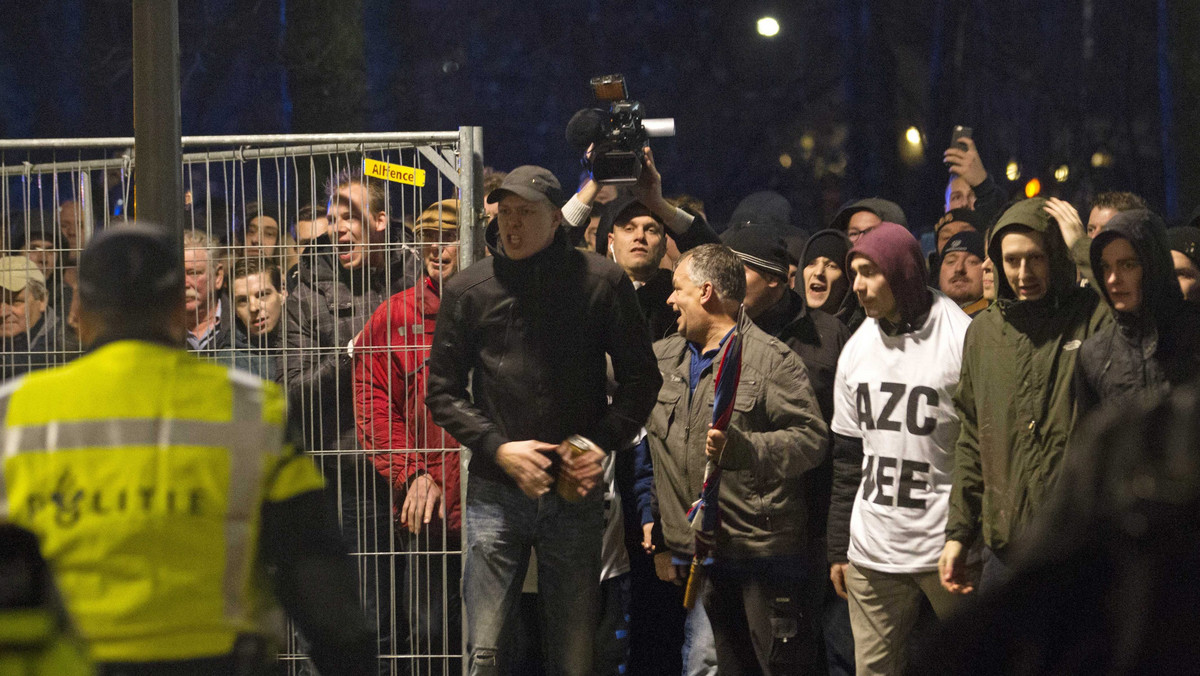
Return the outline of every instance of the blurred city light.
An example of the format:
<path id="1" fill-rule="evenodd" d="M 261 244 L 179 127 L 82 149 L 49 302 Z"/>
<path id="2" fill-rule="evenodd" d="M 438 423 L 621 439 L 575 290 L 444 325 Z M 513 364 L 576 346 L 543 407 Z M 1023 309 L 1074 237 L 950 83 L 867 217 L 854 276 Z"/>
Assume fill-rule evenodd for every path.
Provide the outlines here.
<path id="1" fill-rule="evenodd" d="M 1015 160 L 1010 160 L 1006 167 L 1006 176 L 1008 180 L 1015 181 L 1019 179 L 1021 174 L 1019 165 Z"/>
<path id="2" fill-rule="evenodd" d="M 1033 178 L 1025 185 L 1025 194 L 1027 198 L 1031 198 L 1040 194 L 1041 190 L 1041 184 L 1039 179 Z"/>
<path id="3" fill-rule="evenodd" d="M 905 137 L 908 143 L 915 146 L 921 144 L 921 132 L 914 126 L 907 129 Z"/>
<path id="4" fill-rule="evenodd" d="M 1112 154 L 1104 150 L 1098 150 L 1091 156 L 1091 165 L 1095 168 L 1104 168 L 1112 166 L 1114 159 Z"/>
<path id="5" fill-rule="evenodd" d="M 1055 180 L 1060 183 L 1066 182 L 1068 179 L 1070 174 L 1068 165 L 1064 164 L 1056 168 L 1054 172 Z"/>
<path id="6" fill-rule="evenodd" d="M 782 167 L 786 169 L 791 167 L 793 163 L 793 159 L 790 154 L 786 153 L 782 153 L 778 159 L 779 163 Z"/>
<path id="7" fill-rule="evenodd" d="M 774 37 L 779 33 L 780 27 L 779 23 L 775 18 L 767 16 L 757 20 L 757 30 L 760 35 L 764 37 Z"/>

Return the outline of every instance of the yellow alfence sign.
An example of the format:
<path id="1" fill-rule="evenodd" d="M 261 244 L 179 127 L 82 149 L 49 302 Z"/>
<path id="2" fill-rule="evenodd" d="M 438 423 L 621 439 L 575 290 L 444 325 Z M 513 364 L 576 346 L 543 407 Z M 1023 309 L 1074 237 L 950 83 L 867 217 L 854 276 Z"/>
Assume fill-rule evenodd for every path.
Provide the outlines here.
<path id="1" fill-rule="evenodd" d="M 426 170 L 364 158 L 364 174 L 367 176 L 420 187 L 424 187 L 426 180 Z"/>

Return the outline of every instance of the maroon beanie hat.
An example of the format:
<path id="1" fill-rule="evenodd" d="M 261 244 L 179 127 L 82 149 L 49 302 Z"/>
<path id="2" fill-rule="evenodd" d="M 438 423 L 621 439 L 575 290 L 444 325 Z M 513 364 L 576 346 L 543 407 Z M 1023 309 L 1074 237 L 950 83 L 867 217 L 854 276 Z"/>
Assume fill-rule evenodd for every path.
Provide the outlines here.
<path id="1" fill-rule="evenodd" d="M 847 270 L 854 256 L 859 255 L 866 257 L 881 269 L 897 302 L 903 322 L 912 324 L 929 310 L 933 298 L 927 289 L 928 275 L 919 242 L 906 228 L 895 223 L 884 222 L 862 235 L 848 253 L 846 258 Z"/>

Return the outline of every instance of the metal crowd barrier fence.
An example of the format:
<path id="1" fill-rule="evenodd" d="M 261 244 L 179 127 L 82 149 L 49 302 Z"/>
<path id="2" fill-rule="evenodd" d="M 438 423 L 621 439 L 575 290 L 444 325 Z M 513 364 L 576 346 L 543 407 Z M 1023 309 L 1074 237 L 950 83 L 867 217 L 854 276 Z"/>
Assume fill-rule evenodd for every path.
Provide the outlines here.
<path id="1" fill-rule="evenodd" d="M 400 508 L 418 475 L 445 477 L 460 462 L 459 449 L 450 438 L 427 433 L 414 388 L 424 387 L 423 369 L 433 326 L 429 296 L 422 292 L 427 256 L 436 271 L 453 261 L 461 270 L 482 255 L 482 132 L 477 126 L 447 132 L 183 137 L 185 264 L 192 349 L 210 359 L 249 370 L 283 385 L 306 447 L 322 469 L 337 502 L 341 526 L 359 570 L 359 594 L 378 633 L 381 674 L 446 674 L 462 672 L 461 541 L 458 525 L 436 516 L 415 536 L 400 524 Z M 0 247 L 6 256 L 24 256 L 42 272 L 46 287 L 0 298 L 0 310 L 18 317 L 2 324 L 0 378 L 7 379 L 26 370 L 65 363 L 81 353 L 71 311 L 77 256 L 93 233 L 136 215 L 136 161 L 132 138 L 0 140 Z M 373 312 L 407 287 L 413 324 L 405 325 L 381 315 L 372 345 L 350 350 Z M 460 200 L 456 230 L 415 233 L 413 227 L 424 209 L 447 198 Z M 289 673 L 315 673 L 304 655 L 303 640 L 280 625 Z M 443 495 L 448 516 L 461 501 L 461 494 Z"/>

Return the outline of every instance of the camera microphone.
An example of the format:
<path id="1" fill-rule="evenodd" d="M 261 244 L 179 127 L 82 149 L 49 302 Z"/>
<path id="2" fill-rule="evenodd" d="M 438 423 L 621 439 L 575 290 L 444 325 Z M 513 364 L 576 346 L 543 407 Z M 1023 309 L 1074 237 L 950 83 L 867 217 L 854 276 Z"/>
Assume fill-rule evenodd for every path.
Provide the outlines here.
<path id="1" fill-rule="evenodd" d="M 675 134 L 675 123 L 674 118 L 649 118 L 643 120 L 642 123 L 647 136 L 651 138 L 662 137 L 673 137 Z"/>
<path id="2" fill-rule="evenodd" d="M 601 139 L 604 121 L 608 118 L 607 112 L 596 108 L 586 108 L 577 112 L 571 119 L 566 128 L 566 139 L 569 145 L 576 151 L 581 153 L 586 151 L 589 145 Z"/>

